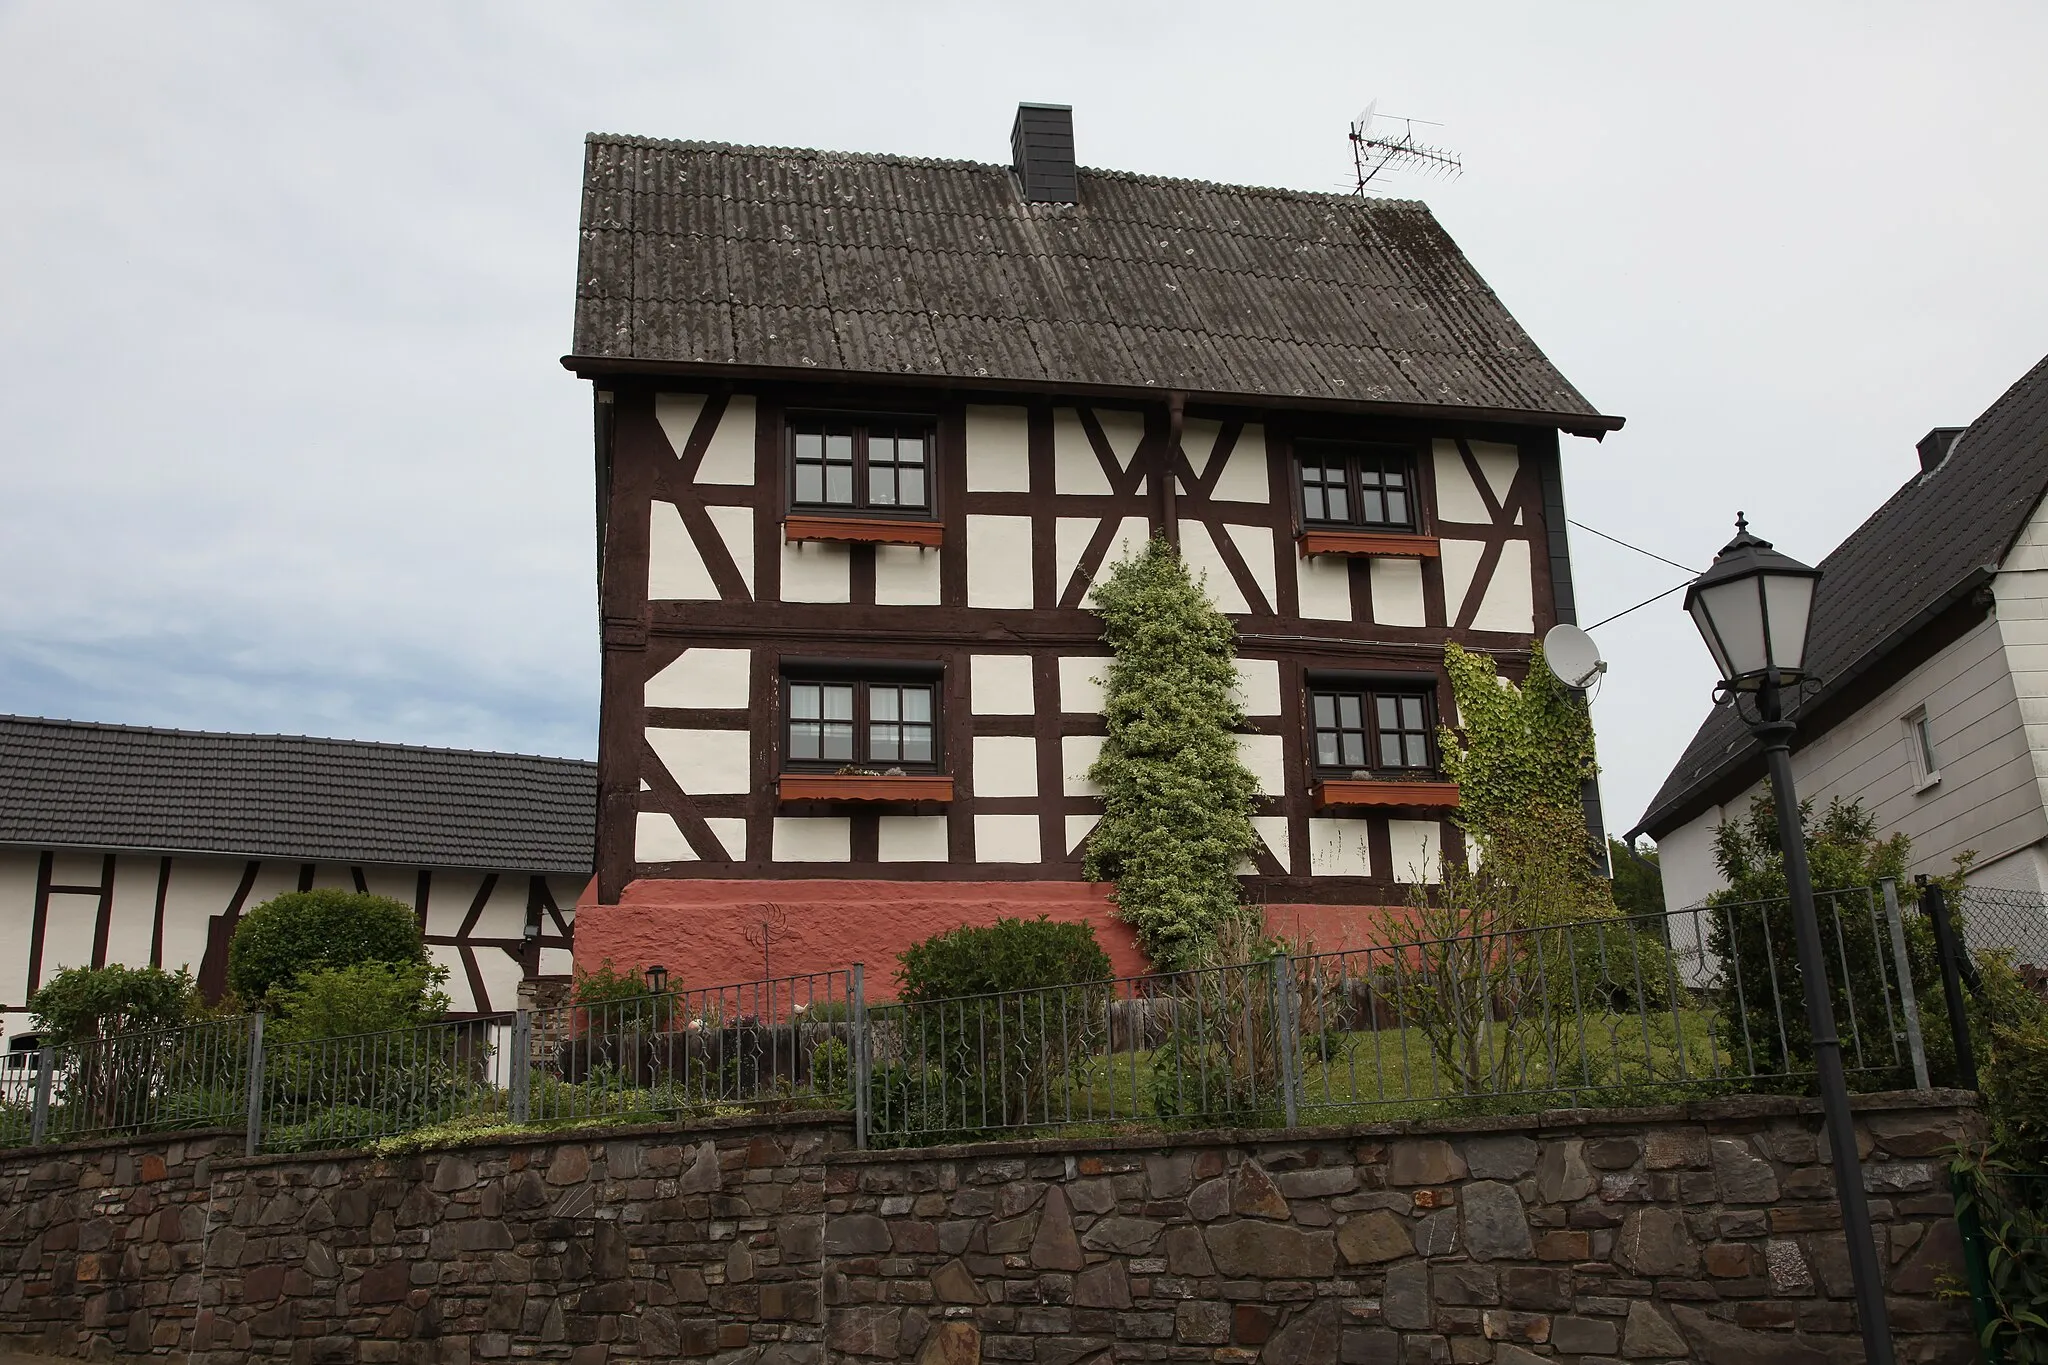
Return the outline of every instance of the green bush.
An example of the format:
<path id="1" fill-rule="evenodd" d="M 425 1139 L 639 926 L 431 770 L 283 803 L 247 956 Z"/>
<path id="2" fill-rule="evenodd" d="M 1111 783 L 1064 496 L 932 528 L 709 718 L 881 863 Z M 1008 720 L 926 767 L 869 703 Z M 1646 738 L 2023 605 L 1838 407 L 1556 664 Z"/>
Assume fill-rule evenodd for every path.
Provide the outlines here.
<path id="1" fill-rule="evenodd" d="M 135 968 L 116 965 L 99 968 L 74 967 L 62 970 L 29 997 L 28 1006 L 47 1045 L 60 1045 L 147 1030 L 175 1028 L 187 1022 L 195 1011 L 196 995 L 193 979 L 185 968 L 171 974 L 156 967 Z"/>
<path id="2" fill-rule="evenodd" d="M 1035 920 L 1001 919 L 988 926 L 963 926 L 911 946 L 898 956 L 903 1057 L 919 1059 L 920 1069 L 902 1081 L 904 1112 L 918 1111 L 917 1126 L 962 1137 L 1043 1123 L 1059 1111 L 1070 1069 L 1083 1065 L 1106 1041 L 1111 964 L 1087 923 L 1057 923 L 1043 916 Z"/>
<path id="3" fill-rule="evenodd" d="M 2037 1017 L 1994 1028 L 1992 1053 L 1983 1075 L 1985 1097 L 1997 1141 L 2019 1169 L 2048 1173 L 2048 1021 Z"/>
<path id="4" fill-rule="evenodd" d="M 428 957 L 414 910 L 403 903 L 383 897 L 330 890 L 285 893 L 255 908 L 238 924 L 229 950 L 228 983 L 246 1002 L 261 1003 L 275 990 L 292 986 L 304 973 L 374 962 L 397 966 L 426 963 Z"/>
<path id="5" fill-rule="evenodd" d="M 1199 957 L 1222 923 L 1242 913 L 1238 872 L 1259 844 L 1250 819 L 1257 800 L 1257 781 L 1241 761 L 1235 732 L 1242 726 L 1232 624 L 1207 598 L 1174 548 L 1156 538 L 1141 553 L 1117 564 L 1093 589 L 1111 659 L 1104 681 L 1107 737 L 1088 775 L 1103 791 L 1103 815 L 1088 840 L 1084 871 L 1091 880 L 1114 882 L 1112 899 L 1153 962 L 1174 970 Z"/>
<path id="6" fill-rule="evenodd" d="M 423 962 L 395 964 L 371 960 L 337 968 L 324 968 L 303 974 L 293 986 L 273 989 L 270 1000 L 279 1017 L 269 1028 L 269 1037 L 279 1042 L 345 1037 L 407 1028 L 438 1021 L 449 1011 L 451 1000 L 441 988 L 448 976 L 447 968 Z"/>
<path id="7" fill-rule="evenodd" d="M 575 969 L 571 1000 L 577 1007 L 578 1028 L 607 1035 L 625 1029 L 667 1030 L 674 1025 L 680 981 L 672 981 L 669 991 L 659 994 L 649 987 L 639 969 L 618 969 L 608 957 L 593 970 Z"/>

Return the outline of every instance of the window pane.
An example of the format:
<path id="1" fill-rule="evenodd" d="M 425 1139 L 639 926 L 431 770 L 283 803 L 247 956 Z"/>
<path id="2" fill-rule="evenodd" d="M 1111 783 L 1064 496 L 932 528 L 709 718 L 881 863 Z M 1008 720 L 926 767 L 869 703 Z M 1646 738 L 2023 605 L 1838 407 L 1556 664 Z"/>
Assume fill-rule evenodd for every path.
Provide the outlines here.
<path id="1" fill-rule="evenodd" d="M 898 728 L 893 724 L 872 724 L 870 728 L 869 760 L 875 762 L 899 762 L 899 751 Z"/>
<path id="2" fill-rule="evenodd" d="M 932 762 L 933 736 L 931 728 L 927 726 L 904 725 L 902 740 L 902 761 L 923 763 Z"/>
<path id="3" fill-rule="evenodd" d="M 1336 766 L 1339 762 L 1338 737 L 1334 730 L 1318 730 L 1316 737 L 1316 763 L 1322 766 Z"/>
<path id="4" fill-rule="evenodd" d="M 1399 730 L 1398 705 L 1398 698 L 1382 696 L 1377 698 L 1377 724 L 1383 730 Z"/>
<path id="5" fill-rule="evenodd" d="M 826 494 L 823 500 L 828 503 L 850 505 L 853 501 L 853 472 L 849 465 L 827 465 L 827 477 Z"/>
<path id="6" fill-rule="evenodd" d="M 796 459 L 800 462 L 820 462 L 823 457 L 823 437 L 821 432 L 798 432 L 795 437 L 794 447 Z"/>
<path id="7" fill-rule="evenodd" d="M 923 507 L 926 503 L 924 484 L 924 472 L 922 467 L 901 467 L 898 473 L 900 497 L 900 505 L 911 507 Z"/>
<path id="8" fill-rule="evenodd" d="M 853 457 L 853 436 L 849 434 L 827 434 L 825 450 L 827 462 L 851 464 Z"/>
<path id="9" fill-rule="evenodd" d="M 895 455 L 898 463 L 908 465 L 923 465 L 925 458 L 925 442 L 921 435 L 912 437 L 898 437 Z"/>
<path id="10" fill-rule="evenodd" d="M 793 718 L 816 719 L 820 714 L 820 690 L 818 686 L 810 684 L 793 684 L 790 691 L 791 701 L 791 714 Z"/>
<path id="11" fill-rule="evenodd" d="M 928 722 L 932 719 L 931 702 L 932 698 L 931 689 L 925 687 L 901 688 L 902 716 L 907 721 Z"/>
<path id="12" fill-rule="evenodd" d="M 1405 487 L 1405 471 L 1397 466 L 1390 466 L 1382 471 L 1382 481 L 1388 489 L 1399 489 Z"/>
<path id="13" fill-rule="evenodd" d="M 817 503 L 823 501 L 823 478 L 821 466 L 814 464 L 799 464 L 796 470 L 796 486 L 795 499 L 800 503 Z"/>
<path id="14" fill-rule="evenodd" d="M 1303 489 L 1304 501 L 1304 516 L 1311 520 L 1327 520 L 1328 516 L 1324 491 L 1321 487 L 1313 484 L 1305 484 Z"/>
<path id="15" fill-rule="evenodd" d="M 1347 695 L 1339 698 L 1340 715 L 1343 727 L 1349 729 L 1362 728 L 1361 698 L 1355 695 Z"/>
<path id="16" fill-rule="evenodd" d="M 853 728 L 850 722 L 826 723 L 823 729 L 823 759 L 836 761 L 850 761 L 853 757 Z"/>
<path id="17" fill-rule="evenodd" d="M 892 506 L 896 505 L 895 486 L 895 472 L 892 466 L 878 466 L 870 465 L 869 504 L 875 506 Z"/>
<path id="18" fill-rule="evenodd" d="M 1387 521 L 1385 497 L 1378 489 L 1368 489 L 1362 494 L 1360 520 L 1367 523 L 1377 524 Z"/>
<path id="19" fill-rule="evenodd" d="M 1333 486 L 1327 490 L 1328 507 L 1327 520 L 1342 521 L 1349 519 L 1347 490 L 1340 486 Z"/>
<path id="20" fill-rule="evenodd" d="M 1406 524 L 1410 521 L 1405 493 L 1396 491 L 1386 494 L 1387 513 L 1386 520 L 1392 523 Z"/>
<path id="21" fill-rule="evenodd" d="M 790 756 L 795 759 L 818 759 L 821 755 L 820 743 L 821 727 L 815 720 L 793 720 L 791 726 L 791 747 Z"/>
<path id="22" fill-rule="evenodd" d="M 1348 732 L 1343 735 L 1344 751 L 1344 760 L 1342 766 L 1355 769 L 1366 767 L 1366 752 L 1363 734 L 1358 732 Z"/>
<path id="23" fill-rule="evenodd" d="M 899 689 L 892 687 L 871 687 L 870 692 L 870 711 L 872 720 L 893 722 L 898 719 L 898 705 Z"/>
<path id="24" fill-rule="evenodd" d="M 870 433 L 868 444 L 869 461 L 871 465 L 878 463 L 891 464 L 895 463 L 895 439 L 888 435 L 879 435 Z"/>
<path id="25" fill-rule="evenodd" d="M 1405 737 L 1405 745 L 1407 757 L 1407 766 L 1417 768 L 1428 766 L 1426 737 L 1420 734 L 1411 734 Z"/>
<path id="26" fill-rule="evenodd" d="M 1316 694 L 1313 699 L 1316 726 L 1323 728 L 1334 728 L 1336 721 L 1336 702 L 1333 696 L 1325 694 Z"/>
<path id="27" fill-rule="evenodd" d="M 1402 740 L 1396 733 L 1381 736 L 1382 767 L 1402 767 Z"/>
<path id="28" fill-rule="evenodd" d="M 823 714 L 828 720 L 850 721 L 853 714 L 853 689 L 851 685 L 831 685 L 822 688 Z"/>
<path id="29" fill-rule="evenodd" d="M 1403 729 L 1417 731 L 1424 729 L 1423 701 L 1419 696 L 1403 696 L 1399 700 Z"/>

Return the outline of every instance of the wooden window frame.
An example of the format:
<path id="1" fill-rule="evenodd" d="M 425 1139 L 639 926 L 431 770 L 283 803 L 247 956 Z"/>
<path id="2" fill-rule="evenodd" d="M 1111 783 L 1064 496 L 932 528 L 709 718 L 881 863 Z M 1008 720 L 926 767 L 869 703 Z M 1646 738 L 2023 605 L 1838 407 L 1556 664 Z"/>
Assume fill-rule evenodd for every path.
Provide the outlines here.
<path id="1" fill-rule="evenodd" d="M 928 777 L 945 774 L 945 738 L 943 704 L 943 675 L 932 670 L 855 668 L 805 669 L 786 672 L 779 678 L 778 765 L 782 775 L 834 775 L 847 766 L 877 769 L 900 768 L 908 775 Z M 869 745 L 870 687 L 923 687 L 932 694 L 932 757 L 931 761 L 877 760 L 865 756 Z M 805 684 L 853 686 L 853 712 L 854 757 L 845 760 L 793 758 L 791 686 Z"/>
<path id="2" fill-rule="evenodd" d="M 1396 536 L 1420 536 L 1426 534 L 1427 523 L 1421 493 L 1420 460 L 1413 444 L 1395 440 L 1375 440 L 1316 435 L 1297 435 L 1289 441 L 1295 519 L 1305 535 L 1330 532 Z M 1363 520 L 1361 459 L 1369 454 L 1400 461 L 1409 513 L 1405 522 Z M 1344 489 L 1353 515 L 1344 520 L 1308 516 L 1304 464 L 1314 454 L 1322 467 L 1328 468 L 1328 451 L 1341 451 L 1344 462 Z"/>
<path id="3" fill-rule="evenodd" d="M 1305 709 L 1306 737 L 1311 774 L 1318 779 L 1349 779 L 1354 772 L 1370 771 L 1376 780 L 1429 781 L 1441 775 L 1441 757 L 1436 733 L 1439 713 L 1435 686 L 1423 681 L 1374 680 L 1370 681 L 1316 680 L 1307 685 L 1308 703 Z M 1341 697 L 1354 696 L 1361 700 L 1370 761 L 1360 765 L 1327 765 L 1319 761 L 1315 704 L 1319 696 Z M 1381 762 L 1383 733 L 1379 726 L 1376 702 L 1382 696 L 1421 699 L 1424 709 L 1422 732 L 1427 753 L 1426 766 L 1385 767 Z"/>
<path id="4" fill-rule="evenodd" d="M 784 417 L 784 472 L 787 483 L 786 509 L 790 522 L 800 529 L 831 530 L 811 523 L 903 523 L 934 524 L 939 504 L 938 475 L 938 421 L 928 414 L 799 410 Z M 803 502 L 797 499 L 797 437 L 815 430 L 830 431 L 834 427 L 849 428 L 853 441 L 852 476 L 854 499 L 851 503 Z M 899 439 L 909 428 L 921 433 L 924 441 L 925 498 L 919 506 L 871 503 L 869 443 L 875 428 L 893 428 Z M 806 534 L 792 538 L 882 540 L 882 535 L 852 534 Z"/>

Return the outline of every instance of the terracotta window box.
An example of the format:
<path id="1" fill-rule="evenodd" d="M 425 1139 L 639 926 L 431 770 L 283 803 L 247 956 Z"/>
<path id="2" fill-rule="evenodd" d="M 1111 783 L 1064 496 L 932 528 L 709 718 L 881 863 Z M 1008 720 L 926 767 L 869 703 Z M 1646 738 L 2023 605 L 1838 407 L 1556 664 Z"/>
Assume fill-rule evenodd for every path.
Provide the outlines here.
<path id="1" fill-rule="evenodd" d="M 1340 778 L 1324 778 L 1315 785 L 1315 804 L 1318 808 L 1349 807 L 1375 808 L 1450 809 L 1460 806 L 1459 789 L 1455 783 L 1441 780 L 1411 780 Z"/>
<path id="2" fill-rule="evenodd" d="M 785 538 L 787 542 L 815 541 L 912 545 L 924 547 L 940 547 L 943 543 L 943 522 L 849 515 L 792 513 L 784 519 Z"/>
<path id="3" fill-rule="evenodd" d="M 953 778 L 939 774 L 917 774 L 890 776 L 874 776 L 828 773 L 786 773 L 779 778 L 778 795 L 781 802 L 815 801 L 887 803 L 950 802 L 953 796 Z"/>
<path id="4" fill-rule="evenodd" d="M 1303 556 L 1326 555 L 1440 558 L 1439 537 L 1405 532 L 1384 532 L 1325 529 L 1307 529 L 1298 538 Z"/>

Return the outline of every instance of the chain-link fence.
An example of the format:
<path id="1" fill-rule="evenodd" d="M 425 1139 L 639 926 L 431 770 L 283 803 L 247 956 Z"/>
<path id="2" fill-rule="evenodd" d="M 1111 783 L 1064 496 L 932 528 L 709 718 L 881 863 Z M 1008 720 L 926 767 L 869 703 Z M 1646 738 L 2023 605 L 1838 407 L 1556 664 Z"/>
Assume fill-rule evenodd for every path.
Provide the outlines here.
<path id="1" fill-rule="evenodd" d="M 1969 886 L 1965 887 L 1958 908 L 1964 939 L 1972 955 L 1995 953 L 2006 956 L 2023 981 L 2048 996 L 2048 896 L 2040 892 Z"/>

